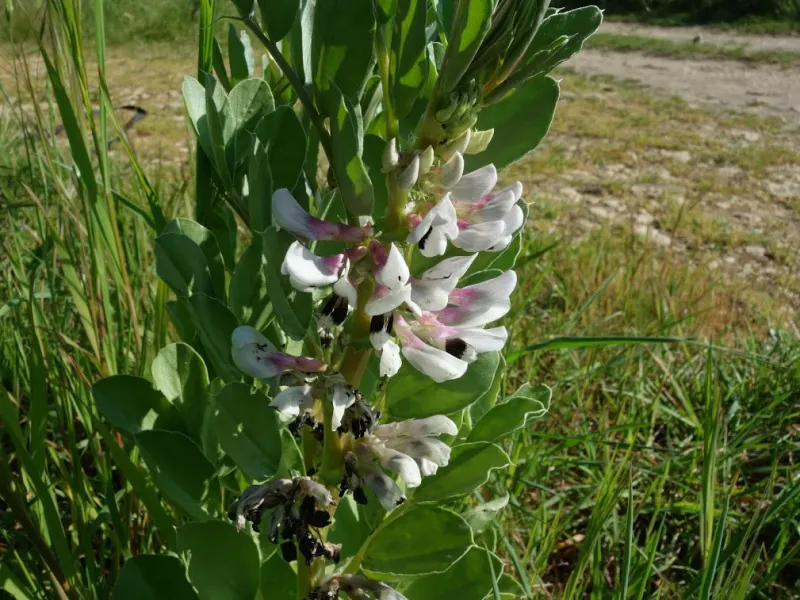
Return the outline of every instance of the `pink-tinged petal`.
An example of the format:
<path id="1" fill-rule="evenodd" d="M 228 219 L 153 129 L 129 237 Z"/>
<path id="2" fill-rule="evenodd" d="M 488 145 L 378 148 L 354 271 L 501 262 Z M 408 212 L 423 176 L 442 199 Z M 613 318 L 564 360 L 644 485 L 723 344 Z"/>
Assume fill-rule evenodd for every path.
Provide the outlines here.
<path id="1" fill-rule="evenodd" d="M 344 224 L 331 223 L 314 217 L 299 205 L 287 188 L 282 188 L 273 193 L 272 210 L 273 222 L 278 226 L 300 237 L 313 240 L 360 241 L 371 234 L 371 227 L 355 227 Z"/>
<path id="2" fill-rule="evenodd" d="M 497 170 L 493 164 L 489 164 L 463 176 L 450 190 L 453 199 L 462 201 L 475 202 L 479 200 L 491 192 L 497 182 Z"/>
<path id="3" fill-rule="evenodd" d="M 448 307 L 436 313 L 438 320 L 444 324 L 456 328 L 480 327 L 505 316 L 510 309 L 510 301 L 506 300 L 498 300 L 496 304 L 489 306 L 472 305 L 468 308 L 462 307 Z"/>
<path id="4" fill-rule="evenodd" d="M 449 297 L 449 303 L 457 306 L 487 308 L 497 304 L 507 302 L 517 283 L 517 277 L 514 271 L 509 270 L 496 277 L 477 284 L 453 290 Z"/>
<path id="5" fill-rule="evenodd" d="M 344 255 L 340 254 L 322 257 L 317 256 L 296 240 L 289 247 L 281 267 L 282 273 L 289 275 L 292 286 L 301 291 L 310 291 L 314 288 L 332 284 L 336 282 L 345 263 Z"/>
<path id="6" fill-rule="evenodd" d="M 412 291 L 411 298 L 422 310 L 431 311 L 440 310 L 448 304 L 448 296 L 454 289 L 460 277 L 464 275 L 478 254 L 467 255 L 445 259 L 423 273 L 420 278 L 411 280 Z"/>
<path id="7" fill-rule="evenodd" d="M 524 214 L 521 207 L 517 204 L 516 204 L 503 219 L 505 226 L 504 235 L 511 235 L 521 228 L 524 223 Z"/>
<path id="8" fill-rule="evenodd" d="M 477 252 L 484 251 L 492 247 L 503 234 L 505 227 L 504 221 L 491 221 L 473 225 L 461 230 L 456 239 L 453 240 L 453 244 L 457 247 L 469 252 Z"/>
<path id="9" fill-rule="evenodd" d="M 471 221 L 476 223 L 499 220 L 503 220 L 515 205 L 518 200 L 517 190 L 512 186 L 489 196 L 486 196 L 475 204 L 475 209 L 470 216 Z M 521 184 L 517 184 L 521 190 Z"/>
<path id="10" fill-rule="evenodd" d="M 233 361 L 240 370 L 251 377 L 263 380 L 268 379 L 285 372 L 295 370 L 306 372 L 321 372 L 328 368 L 326 364 L 320 360 L 308 357 L 295 357 L 276 351 L 275 347 L 259 332 L 250 326 L 239 326 L 232 334 L 232 348 L 231 353 Z"/>
<path id="11" fill-rule="evenodd" d="M 311 387 L 307 385 L 290 387 L 277 394 L 270 404 L 271 407 L 288 416 L 294 417 L 298 416 L 303 409 L 310 408 L 313 398 L 311 391 Z"/>
<path id="12" fill-rule="evenodd" d="M 410 285 L 405 285 L 394 289 L 378 284 L 373 295 L 367 302 L 365 306 L 365 312 L 370 316 L 375 316 L 385 314 L 395 309 L 405 302 L 410 301 L 411 289 Z"/>

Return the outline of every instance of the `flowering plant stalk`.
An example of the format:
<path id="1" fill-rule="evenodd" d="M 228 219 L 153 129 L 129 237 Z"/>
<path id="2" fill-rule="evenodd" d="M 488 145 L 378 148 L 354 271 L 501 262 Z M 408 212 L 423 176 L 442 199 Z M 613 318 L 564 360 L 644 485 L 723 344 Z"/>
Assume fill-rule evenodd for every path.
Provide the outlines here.
<path id="1" fill-rule="evenodd" d="M 93 389 L 99 410 L 139 447 L 153 483 L 171 506 L 166 512 L 155 495 L 142 499 L 158 518 L 162 544 L 174 554 L 159 565 L 143 556 L 131 559 L 129 577 L 159 577 L 159 569 L 188 570 L 187 595 L 200 598 L 408 599 L 517 595 L 519 588 L 498 559 L 490 523 L 509 498 L 486 499 L 478 490 L 491 478 L 502 478 L 511 462 L 503 447 L 505 437 L 548 409 L 549 389 L 526 385 L 506 398 L 501 395 L 507 328 L 501 324 L 509 309 L 528 205 L 521 182 L 499 183 L 498 170 L 532 150 L 547 132 L 558 98 L 558 83 L 546 73 L 575 53 L 600 24 L 601 12 L 594 7 L 565 12 L 549 8 L 549 0 L 237 0 L 240 18 L 231 21 L 227 66 L 212 32 L 213 0 L 204 0 L 199 78 L 187 78 L 182 92 L 198 142 L 198 220 L 177 219 L 167 223 L 155 243 L 158 273 L 175 296 L 165 306 L 181 342 L 163 348 L 152 364 L 152 380 L 120 375 L 99 381 Z M 119 403 L 122 393 L 135 391 L 136 403 Z"/>

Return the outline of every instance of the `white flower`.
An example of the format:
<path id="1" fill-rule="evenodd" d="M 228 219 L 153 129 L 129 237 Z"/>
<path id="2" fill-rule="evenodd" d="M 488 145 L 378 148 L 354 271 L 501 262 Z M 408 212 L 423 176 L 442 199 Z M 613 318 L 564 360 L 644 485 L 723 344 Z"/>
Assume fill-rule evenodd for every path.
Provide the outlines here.
<path id="1" fill-rule="evenodd" d="M 421 218 L 412 212 L 410 219 L 413 225 L 407 241 L 418 244 L 423 255 L 429 257 L 445 254 L 448 238 L 456 247 L 469 252 L 491 251 L 496 252 L 508 246 L 514 233 L 524 225 L 524 214 L 519 204 L 523 189 L 521 183 L 517 182 L 506 188 L 493 192 L 497 179 L 496 167 L 490 164 L 462 176 L 463 158 L 459 152 L 440 168 L 439 183 L 446 192 L 442 200 Z"/>
<path id="2" fill-rule="evenodd" d="M 333 409 L 331 423 L 331 430 L 336 431 L 341 425 L 345 410 L 355 403 L 357 398 L 355 393 L 351 387 L 343 382 L 334 384 L 331 393 L 331 401 Z"/>
<path id="3" fill-rule="evenodd" d="M 355 446 L 354 451 L 358 460 L 357 475 L 375 494 L 381 504 L 386 510 L 390 510 L 405 500 L 402 491 L 394 480 L 385 473 L 383 469 L 396 473 L 404 480 L 408 489 L 421 485 L 422 477 L 435 474 L 439 468 L 448 465 L 451 449 L 447 444 L 436 438 L 442 434 L 457 435 L 458 429 L 454 422 L 445 416 L 436 416 L 425 419 L 411 420 L 374 427 L 372 434 L 361 438 Z"/>
<path id="4" fill-rule="evenodd" d="M 358 242 L 372 234 L 372 226 L 356 227 L 345 224 L 328 222 L 314 217 L 299 205 L 287 188 L 280 188 L 273 194 L 272 205 L 272 215 L 275 225 L 300 237 L 312 240 L 332 240 Z"/>
<path id="5" fill-rule="evenodd" d="M 452 257 L 443 260 L 433 267 L 427 270 L 418 278 L 411 278 L 411 298 L 421 309 L 430 311 L 443 309 L 447 306 L 450 293 L 454 290 L 459 280 L 467 271 L 477 256 L 476 254 L 466 256 Z"/>
<path id="6" fill-rule="evenodd" d="M 270 406 L 283 414 L 291 417 L 295 417 L 299 416 L 301 412 L 312 409 L 313 403 L 313 397 L 312 388 L 308 385 L 288 387 L 276 395 L 271 402 Z"/>
<path id="7" fill-rule="evenodd" d="M 398 310 L 389 314 L 374 316 L 370 324 L 370 340 L 374 349 L 380 353 L 380 376 L 392 377 L 401 367 L 400 354 L 415 368 L 439 383 L 461 377 L 472 362 L 482 353 L 501 350 L 507 341 L 508 334 L 505 327 L 484 328 L 487 324 L 504 316 L 510 310 L 510 296 L 516 284 L 516 274 L 510 270 L 490 280 L 462 288 L 456 288 L 459 277 L 467 271 L 475 256 L 448 258 L 423 273 L 420 279 L 411 279 L 411 301 L 407 303 L 414 313 L 404 315 Z M 400 343 L 400 349 L 394 340 L 395 336 Z"/>
<path id="8" fill-rule="evenodd" d="M 344 254 L 339 254 L 321 257 L 314 254 L 299 242 L 295 241 L 289 246 L 281 267 L 282 274 L 289 276 L 292 286 L 299 291 L 308 292 L 318 287 L 334 284 L 340 279 L 347 266 L 347 261 Z"/>
<path id="9" fill-rule="evenodd" d="M 267 380 L 280 374 L 291 371 L 298 371 L 308 373 L 318 373 L 326 370 L 327 366 L 323 361 L 310 357 L 294 356 L 279 352 L 265 336 L 255 329 L 249 326 L 240 326 L 233 331 L 231 339 L 232 343 L 231 355 L 234 362 L 241 371 L 250 376 L 262 380 Z"/>
<path id="10" fill-rule="evenodd" d="M 380 243 L 375 241 L 369 247 L 377 267 L 375 275 L 376 287 L 372 296 L 365 305 L 365 311 L 368 315 L 373 316 L 388 313 L 403 304 L 411 301 L 411 286 L 409 282 L 409 269 L 402 255 L 395 244 L 391 244 L 388 254 Z"/>
<path id="11" fill-rule="evenodd" d="M 439 203 L 429 210 L 425 216 L 419 220 L 407 237 L 407 242 L 418 245 L 423 256 L 430 257 L 442 255 L 446 251 L 448 239 L 453 240 L 458 236 L 459 230 L 456 211 L 450 199 L 450 195 L 446 194 Z"/>

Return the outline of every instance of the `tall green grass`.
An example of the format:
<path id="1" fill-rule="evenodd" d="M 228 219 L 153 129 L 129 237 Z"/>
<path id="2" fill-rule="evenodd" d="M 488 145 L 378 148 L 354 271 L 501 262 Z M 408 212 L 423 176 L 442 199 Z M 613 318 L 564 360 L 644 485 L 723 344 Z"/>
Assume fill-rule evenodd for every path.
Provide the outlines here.
<path id="1" fill-rule="evenodd" d="M 520 430 L 509 449 L 515 465 L 506 473 L 496 473 L 481 493 L 484 499 L 509 495 L 509 504 L 478 542 L 497 547 L 524 584 L 513 597 L 558 598 L 788 598 L 799 594 L 797 517 L 800 495 L 796 463 L 800 409 L 800 344 L 797 330 L 758 340 L 747 332 L 733 332 L 736 348 L 708 348 L 699 343 L 650 346 L 589 346 L 584 342 L 544 345 L 549 338 L 624 335 L 691 337 L 700 314 L 687 293 L 689 276 L 665 269 L 631 245 L 619 265 L 620 250 L 601 234 L 575 244 L 533 239 L 524 247 L 520 282 L 508 324 L 514 336 L 506 359 L 514 364 L 505 384 L 510 390 L 523 380 L 555 387 L 550 414 Z M 155 350 L 173 336 L 166 319 L 167 291 L 155 276 L 152 242 L 164 215 L 190 216 L 196 206 L 167 202 L 170 181 L 152 181 L 128 144 L 117 160 L 106 151 L 109 137 L 123 134 L 113 117 L 104 72 L 104 47 L 111 38 L 112 5 L 94 1 L 92 26 L 87 26 L 86 7 L 73 0 L 49 0 L 41 9 L 47 16 L 39 51 L 47 65 L 50 105 L 40 105 L 30 119 L 15 113 L 0 120 L 2 234 L 0 246 L 0 588 L 16 598 L 108 598 L 123 561 L 132 555 L 163 550 L 158 524 L 170 523 L 140 459 L 94 411 L 89 389 L 98 378 L 115 372 L 147 376 Z M 23 54 L 16 61 L 20 88 L 34 94 Z M 99 90 L 90 86 L 89 51 L 98 67 Z M 54 124 L 64 123 L 66 136 L 55 136 Z"/>

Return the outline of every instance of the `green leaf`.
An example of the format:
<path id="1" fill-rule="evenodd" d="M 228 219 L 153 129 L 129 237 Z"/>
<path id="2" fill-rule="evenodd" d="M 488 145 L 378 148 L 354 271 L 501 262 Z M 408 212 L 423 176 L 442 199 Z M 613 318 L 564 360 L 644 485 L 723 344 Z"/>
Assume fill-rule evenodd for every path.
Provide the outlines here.
<path id="1" fill-rule="evenodd" d="M 310 324 L 312 303 L 312 294 L 290 291 L 287 277 L 280 273 L 281 264 L 287 250 L 294 238 L 284 231 L 279 232 L 273 227 L 269 227 L 262 236 L 264 257 L 267 263 L 264 269 L 267 286 L 274 311 L 285 333 L 290 337 L 297 340 L 303 340 Z M 294 294 L 294 301 L 290 301 L 289 294 Z"/>
<path id="2" fill-rule="evenodd" d="M 260 568 L 261 594 L 264 600 L 281 600 L 294 598 L 296 594 L 297 584 L 297 576 L 293 568 L 286 562 L 282 558 L 280 552 L 276 552 L 268 559 L 262 563 Z"/>
<path id="3" fill-rule="evenodd" d="M 212 492 L 211 486 L 215 483 L 215 469 L 195 443 L 187 436 L 177 432 L 154 429 L 137 433 L 134 437 L 141 450 L 158 486 L 164 495 L 171 499 L 175 504 L 193 518 L 199 520 L 204 520 L 208 518 L 203 506 Z"/>
<path id="4" fill-rule="evenodd" d="M 275 110 L 274 98 L 268 84 L 262 79 L 245 79 L 237 84 L 231 91 L 229 98 L 230 111 L 235 123 L 235 131 L 232 140 L 227 141 L 226 153 L 228 164 L 235 168 L 246 158 L 250 156 L 256 137 L 257 126 L 264 117 Z"/>
<path id="5" fill-rule="evenodd" d="M 314 13 L 314 26 L 311 44 L 313 77 L 314 87 L 321 107 L 335 107 L 328 96 L 336 87 L 347 99 L 356 100 L 370 72 L 373 62 L 375 23 L 372 0 L 317 0 Z"/>
<path id="6" fill-rule="evenodd" d="M 279 106 L 275 111 L 265 116 L 256 128 L 256 135 L 268 152 L 272 186 L 272 190 L 284 188 L 292 190 L 296 187 L 302 175 L 307 145 L 306 134 L 302 124 L 293 110 L 288 106 Z M 262 201 L 267 202 L 271 208 L 271 193 L 270 198 Z M 271 213 L 267 212 L 270 217 L 271 223 Z"/>
<path id="7" fill-rule="evenodd" d="M 456 598 L 460 600 L 482 600 L 487 593 L 492 589 L 492 577 L 498 575 L 502 572 L 503 562 L 495 555 L 482 548 L 473 547 L 449 569 L 443 573 L 427 575 L 414 580 L 404 593 L 408 600 L 440 600 L 444 598 Z M 492 567 L 488 564 L 491 559 Z"/>
<path id="8" fill-rule="evenodd" d="M 209 383 L 208 372 L 202 359 L 192 347 L 182 343 L 175 343 L 162 348 L 152 363 L 151 370 L 156 387 L 179 411 L 192 438 L 196 441 L 201 441 L 204 417 L 207 405 L 206 394 Z"/>
<path id="9" fill-rule="evenodd" d="M 598 30 L 602 22 L 603 16 L 602 11 L 596 6 L 586 6 L 575 10 L 560 12 L 544 19 L 532 42 L 528 48 L 519 68 L 523 72 L 525 77 L 530 77 L 548 72 L 571 57 L 581 49 L 585 41 Z"/>
<path id="10" fill-rule="evenodd" d="M 155 241 L 154 249 L 156 261 L 156 270 L 160 278 L 179 296 L 188 296 L 195 293 L 201 293 L 213 296 L 215 292 L 210 272 L 204 255 L 199 247 L 190 239 L 183 235 L 175 233 L 165 233 L 158 236 Z"/>
<path id="11" fill-rule="evenodd" d="M 494 407 L 481 418 L 475 425 L 467 438 L 467 442 L 484 441 L 496 441 L 525 426 L 529 418 L 539 418 L 545 414 L 549 408 L 552 390 L 545 386 L 535 387 L 525 384 L 504 402 Z"/>
<path id="12" fill-rule="evenodd" d="M 269 39 L 275 42 L 282 40 L 290 31 L 297 17 L 300 5 L 300 0 L 258 0 L 259 7 L 261 12 L 262 22 Z"/>
<path id="13" fill-rule="evenodd" d="M 446 94 L 453 91 L 472 62 L 490 28 L 493 5 L 493 0 L 471 0 L 467 1 L 459 1 L 453 19 L 453 28 L 448 38 L 448 42 L 439 75 L 438 86 L 441 94 Z"/>
<path id="14" fill-rule="evenodd" d="M 441 414 L 450 414 L 469 406 L 480 398 L 490 389 L 499 361 L 499 354 L 492 352 L 480 354 L 476 361 L 472 363 L 461 378 L 439 384 L 416 370 L 405 362 L 398 373 L 387 383 L 386 401 L 387 411 L 393 420 L 412 418 L 419 418 Z"/>
<path id="15" fill-rule="evenodd" d="M 478 533 L 484 530 L 508 504 L 510 496 L 508 494 L 478 505 L 472 508 L 463 515 L 474 532 Z"/>
<path id="16" fill-rule="evenodd" d="M 502 448 L 489 442 L 478 442 L 458 445 L 453 448 L 448 465 L 439 469 L 436 475 L 424 479 L 422 484 L 415 492 L 413 497 L 416 502 L 426 502 L 441 501 L 469 494 L 488 481 L 491 470 L 505 467 L 511 464 L 511 460 Z"/>
<path id="17" fill-rule="evenodd" d="M 254 63 L 252 47 L 246 32 L 242 31 L 241 36 L 233 24 L 229 24 L 228 37 L 228 52 L 230 67 L 230 73 L 231 83 L 234 87 L 241 81 L 248 79 L 252 74 Z"/>
<path id="18" fill-rule="evenodd" d="M 209 521 L 202 523 L 189 523 L 178 529 L 178 546 L 180 551 L 188 556 L 188 568 L 189 578 L 197 589 L 201 600 L 253 600 L 259 590 L 259 557 L 257 547 L 251 535 L 246 531 L 238 532 L 233 525 L 222 521 Z"/>
<path id="19" fill-rule="evenodd" d="M 128 375 L 115 375 L 97 381 L 92 387 L 92 394 L 99 411 L 114 427 L 131 435 L 154 428 L 185 431 L 185 427 L 178 412 L 159 391 L 153 388 L 150 382 L 142 378 Z"/>
<path id="20" fill-rule="evenodd" d="M 392 80 L 393 84 L 392 90 L 396 119 L 402 119 L 410 111 L 427 80 L 429 63 L 426 53 L 426 32 L 427 2 L 423 0 L 398 0 L 397 15 L 394 21 L 394 32 L 392 38 L 392 63 L 395 67 Z"/>
<path id="21" fill-rule="evenodd" d="M 248 191 L 247 202 L 250 220 L 249 225 L 252 230 L 260 233 L 270 226 L 272 221 L 271 210 L 271 205 L 273 190 L 269 156 L 266 146 L 259 141 L 255 146 L 254 151 L 249 160 L 247 179 L 248 183 Z"/>
<path id="22" fill-rule="evenodd" d="M 381 138 L 372 134 L 367 134 L 364 139 L 363 161 L 368 171 L 368 175 L 373 186 L 373 207 L 371 213 L 375 223 L 375 231 L 383 231 L 388 205 L 388 192 L 386 175 L 382 170 L 382 155 L 387 143 Z"/>
<path id="23" fill-rule="evenodd" d="M 233 363 L 231 356 L 231 336 L 233 331 L 238 325 L 236 318 L 227 307 L 216 299 L 202 294 L 195 294 L 190 298 L 189 303 L 191 318 L 210 361 L 217 374 L 227 381 L 237 380 L 242 376 Z"/>
<path id="24" fill-rule="evenodd" d="M 246 323 L 258 329 L 263 328 L 272 312 L 264 272 L 261 240 L 260 236 L 254 236 L 251 244 L 241 256 L 236 266 L 230 285 L 230 298 L 231 308 L 240 323 Z"/>
<path id="25" fill-rule="evenodd" d="M 473 543 L 472 532 L 463 518 L 449 510 L 432 506 L 418 506 L 387 522 L 374 534 L 367 547 L 362 565 L 365 570 L 373 573 L 403 575 L 420 575 L 445 571 L 464 555 Z"/>
<path id="26" fill-rule="evenodd" d="M 332 90 L 331 97 L 336 99 L 333 104 L 339 108 L 332 110 L 331 127 L 331 138 L 334 154 L 332 165 L 345 206 L 349 215 L 369 215 L 372 211 L 374 196 L 373 186 L 362 158 L 364 133 L 360 106 L 350 102 L 336 90 Z"/>
<path id="27" fill-rule="evenodd" d="M 548 131 L 552 121 L 559 95 L 559 85 L 552 77 L 542 76 L 530 80 L 522 86 L 514 90 L 499 102 L 483 109 L 480 113 L 476 127 L 480 130 L 495 129 L 494 136 L 486 150 L 479 154 L 465 157 L 466 163 L 465 171 L 471 171 L 490 163 L 494 164 L 498 170 L 517 160 L 538 146 Z"/>
<path id="28" fill-rule="evenodd" d="M 236 121 L 232 113 L 229 101 L 226 96 L 221 107 L 218 105 L 216 89 L 224 95 L 222 88 L 213 78 L 209 77 L 205 86 L 206 100 L 206 107 L 205 120 L 209 138 L 211 154 L 209 156 L 213 163 L 226 192 L 235 197 L 235 192 L 231 173 L 231 169 L 227 159 L 226 149 L 236 130 Z"/>
<path id="29" fill-rule="evenodd" d="M 111 600 L 190 600 L 199 598 L 187 579 L 185 566 L 177 557 L 165 555 L 139 555 L 127 559 L 124 564 L 115 584 Z"/>
<path id="30" fill-rule="evenodd" d="M 250 480 L 263 481 L 274 475 L 279 470 L 281 455 L 281 440 L 276 411 L 269 406 L 269 400 L 263 394 L 240 382 L 234 382 L 226 385 L 216 396 L 215 427 L 220 445 Z"/>
<path id="31" fill-rule="evenodd" d="M 470 412 L 471 422 L 474 423 L 496 404 L 502 383 L 506 365 L 504 358 L 501 355 L 491 387 L 481 398 L 470 407 Z"/>
<path id="32" fill-rule="evenodd" d="M 177 218 L 167 223 L 162 234 L 179 234 L 187 237 L 197 245 L 203 253 L 210 276 L 215 297 L 225 300 L 225 268 L 223 259 L 217 239 L 211 230 L 190 219 Z"/>

